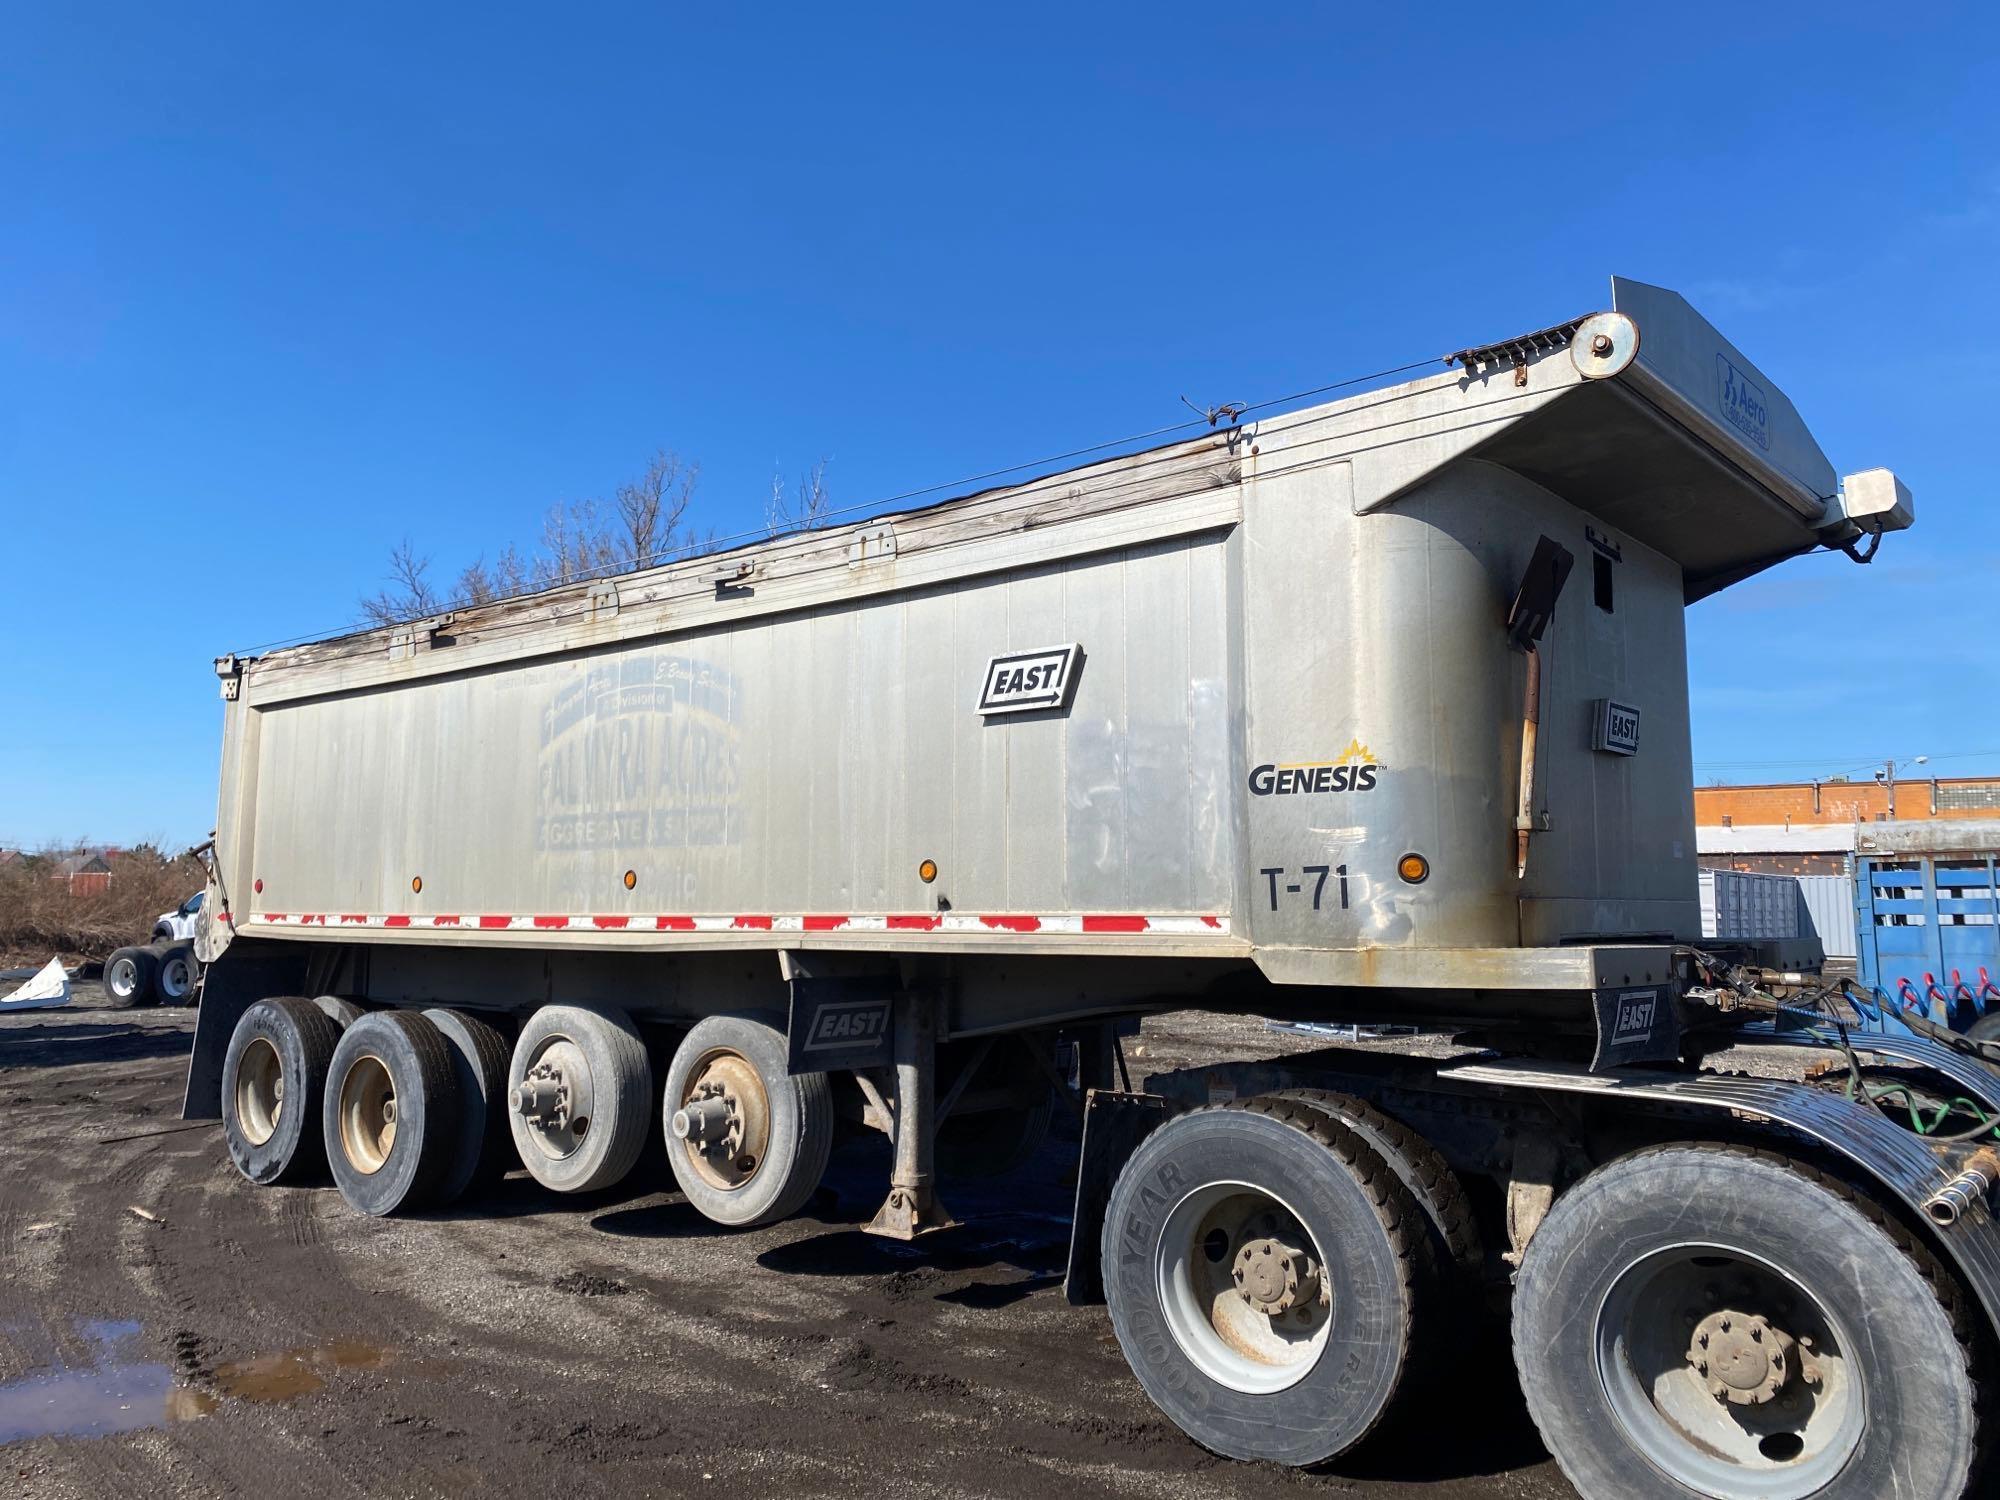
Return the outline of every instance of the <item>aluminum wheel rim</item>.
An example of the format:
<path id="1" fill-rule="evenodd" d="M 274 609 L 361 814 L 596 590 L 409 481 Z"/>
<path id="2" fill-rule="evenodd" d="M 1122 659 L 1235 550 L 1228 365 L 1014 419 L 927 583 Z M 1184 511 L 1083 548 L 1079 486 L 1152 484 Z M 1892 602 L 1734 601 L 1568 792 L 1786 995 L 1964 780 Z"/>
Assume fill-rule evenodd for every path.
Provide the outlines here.
<path id="1" fill-rule="evenodd" d="M 342 1077 L 337 1106 L 342 1150 L 349 1164 L 362 1175 L 372 1175 L 384 1166 L 394 1148 L 396 1136 L 396 1109 L 393 1078 L 383 1060 L 372 1054 L 365 1054 L 355 1060 Z"/>
<path id="2" fill-rule="evenodd" d="M 1777 1265 L 1737 1247 L 1684 1243 L 1636 1259 L 1615 1277 L 1597 1312 L 1593 1353 L 1597 1374 L 1612 1414 L 1633 1446 L 1667 1477 L 1718 1500 L 1797 1500 L 1818 1493 L 1840 1473 L 1858 1448 L 1867 1422 L 1867 1400 L 1859 1369 L 1845 1354 L 1853 1344 L 1819 1300 Z M 1701 1331 L 1738 1312 L 1794 1341 L 1778 1393 L 1762 1404 L 1739 1404 L 1717 1397 L 1690 1357 Z"/>
<path id="3" fill-rule="evenodd" d="M 749 1059 L 732 1049 L 718 1048 L 703 1053 L 691 1068 L 678 1105 L 682 1112 L 706 1098 L 726 1101 L 731 1122 L 725 1133 L 704 1143 L 690 1137 L 680 1142 L 694 1170 L 705 1183 L 724 1192 L 737 1191 L 754 1179 L 766 1159 L 770 1140 L 770 1101 L 762 1077 Z"/>
<path id="4" fill-rule="evenodd" d="M 128 958 L 115 961 L 111 967 L 111 988 L 114 995 L 122 999 L 129 998 L 137 991 L 137 962 Z"/>
<path id="5" fill-rule="evenodd" d="M 1249 1183 L 1217 1182 L 1198 1188 L 1181 1199 L 1164 1221 L 1154 1251 L 1157 1286 L 1168 1329 L 1184 1354 L 1209 1378 L 1229 1388 L 1251 1394 L 1271 1394 L 1294 1386 L 1314 1368 L 1327 1345 L 1332 1318 L 1332 1299 L 1323 1255 L 1295 1212 L 1283 1199 Z M 1272 1238 L 1306 1252 L 1320 1268 L 1318 1294 L 1274 1317 L 1258 1310 L 1243 1298 L 1232 1270 L 1245 1247 Z"/>
<path id="6" fill-rule="evenodd" d="M 182 998 L 191 986 L 191 977 L 186 959 L 178 956 L 165 961 L 161 966 L 160 989 L 167 998 L 176 999 Z"/>
<path id="7" fill-rule="evenodd" d="M 247 1046 L 238 1063 L 234 1098 L 237 1123 L 247 1140 L 254 1145 L 264 1145 L 276 1132 L 285 1099 L 282 1064 L 273 1043 L 259 1036 Z"/>

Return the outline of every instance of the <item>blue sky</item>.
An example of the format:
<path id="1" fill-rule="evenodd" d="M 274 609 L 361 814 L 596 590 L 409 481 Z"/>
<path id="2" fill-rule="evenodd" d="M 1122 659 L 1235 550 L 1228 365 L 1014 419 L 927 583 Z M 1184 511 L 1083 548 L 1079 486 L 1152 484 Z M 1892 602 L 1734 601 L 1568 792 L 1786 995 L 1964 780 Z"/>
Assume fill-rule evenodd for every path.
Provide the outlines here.
<path id="1" fill-rule="evenodd" d="M 1775 780 L 1925 753 L 1943 774 L 2000 771 L 1990 371 L 2000 308 L 2000 29 L 1974 6 L 1665 7 L 1610 20 L 1588 7 L 758 7 L 300 7 L 11 6 L 0 61 L 0 639 L 11 674 L 0 740 L 0 840 L 199 838 L 213 811 L 220 713 L 209 661 L 223 650 L 345 626 L 403 535 L 447 569 L 533 531 L 551 501 L 609 492 L 663 445 L 701 460 L 700 520 L 725 532 L 758 522 L 771 476 L 828 456 L 836 501 L 847 504 L 1175 420 L 1179 398 L 1253 401 L 1601 307 L 1610 271 L 1680 288 L 1790 393 L 1840 470 L 1890 464 L 1913 486 L 1921 520 L 1864 571 L 1835 556 L 1796 562 L 1690 612 L 1696 758 L 1701 774 Z"/>

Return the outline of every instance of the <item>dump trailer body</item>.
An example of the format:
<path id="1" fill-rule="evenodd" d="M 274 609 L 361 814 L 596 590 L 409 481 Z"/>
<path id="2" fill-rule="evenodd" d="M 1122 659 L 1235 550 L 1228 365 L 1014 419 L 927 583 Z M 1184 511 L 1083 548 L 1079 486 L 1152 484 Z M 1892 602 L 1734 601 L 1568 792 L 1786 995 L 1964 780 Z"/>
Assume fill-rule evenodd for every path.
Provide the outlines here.
<path id="1" fill-rule="evenodd" d="M 1250 968 L 1266 983 L 1393 996 L 1466 996 L 1458 1012 L 1505 1011 L 1512 995 L 1673 983 L 1673 945 L 1698 937 L 1683 613 L 1686 600 L 1856 528 L 1842 515 L 1831 468 L 1777 388 L 1677 296 L 1618 281 L 1613 311 L 1454 356 L 1445 373 L 963 499 L 253 658 L 219 661 L 227 712 L 208 955 L 239 939 L 636 953 L 768 949 L 897 954 L 1156 957 Z M 1545 540 L 1574 564 L 1532 653 L 1506 627 L 1524 576 Z"/>

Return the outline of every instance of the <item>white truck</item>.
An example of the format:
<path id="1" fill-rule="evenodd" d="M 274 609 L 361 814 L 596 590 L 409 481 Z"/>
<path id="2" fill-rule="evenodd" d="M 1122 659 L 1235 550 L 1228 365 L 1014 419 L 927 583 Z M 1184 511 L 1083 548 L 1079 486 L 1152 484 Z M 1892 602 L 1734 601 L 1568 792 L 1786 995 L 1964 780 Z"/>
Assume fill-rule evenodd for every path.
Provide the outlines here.
<path id="1" fill-rule="evenodd" d="M 1068 1294 L 1104 1302 L 1136 1379 L 1188 1435 L 1222 1454 L 1303 1466 L 1333 1460 L 1372 1433 L 1443 1347 L 1467 1286 L 1506 1291 L 1527 1404 L 1555 1457 L 1585 1496 L 1948 1497 L 1968 1492 L 1984 1450 L 1982 1369 L 2000 1308 L 2000 1239 L 1990 1213 L 2000 1078 L 1975 1043 L 1852 1035 L 1808 974 L 1772 977 L 1703 949 L 1697 889 L 1683 607 L 1797 554 L 1833 546 L 1862 559 L 1913 518 L 1908 492 L 1884 470 L 1837 476 L 1778 386 L 1672 292 L 1618 280 L 1609 309 L 1450 356 L 1433 374 L 1302 409 L 1232 411 L 1186 440 L 944 503 L 218 665 L 225 715 L 220 809 L 197 951 L 209 968 L 185 1109 L 222 1118 L 233 1160 L 257 1184 L 331 1178 L 356 1210 L 384 1215 L 439 1202 L 516 1163 L 555 1193 L 615 1184 L 660 1130 L 678 1189 L 718 1225 L 769 1223 L 806 1201 L 842 1120 L 890 1134 L 894 1165 L 871 1231 L 910 1239 L 946 1225 L 952 1172 L 1018 1165 L 1065 1100 L 1084 1101 Z M 1125 1081 L 1118 1035 L 1130 1018 L 1171 1007 L 1454 1031 L 1466 1046 L 1444 1058 L 1333 1049 Z M 1754 1036 L 1782 1076 L 1744 1076 L 1728 1059 Z"/>

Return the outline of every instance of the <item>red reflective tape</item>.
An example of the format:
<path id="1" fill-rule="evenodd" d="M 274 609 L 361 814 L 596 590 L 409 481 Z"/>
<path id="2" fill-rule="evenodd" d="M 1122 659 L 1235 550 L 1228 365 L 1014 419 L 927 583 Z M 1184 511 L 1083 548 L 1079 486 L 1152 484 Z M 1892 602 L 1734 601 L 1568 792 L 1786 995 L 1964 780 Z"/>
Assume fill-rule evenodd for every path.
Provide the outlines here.
<path id="1" fill-rule="evenodd" d="M 384 918 L 383 926 L 393 928 L 408 928 L 411 924 L 411 917 L 407 915 L 389 915 Z"/>
<path id="2" fill-rule="evenodd" d="M 1222 924 L 1218 917 L 1211 915 L 1204 915 L 1201 919 L 1206 926 L 1213 929 L 1219 929 Z"/>
<path id="3" fill-rule="evenodd" d="M 478 920 L 478 925 L 483 929 L 505 929 L 511 924 L 511 917 L 504 915 L 481 915 Z"/>
<path id="4" fill-rule="evenodd" d="M 768 915 L 738 915 L 733 919 L 732 926 L 739 929 L 771 930 L 774 920 Z"/>
<path id="5" fill-rule="evenodd" d="M 820 932 L 836 930 L 847 925 L 850 917 L 843 915 L 805 915 L 802 919 L 803 930 Z"/>
<path id="6" fill-rule="evenodd" d="M 366 914 L 341 914 L 338 919 L 342 924 L 352 924 L 365 925 L 368 920 Z"/>
<path id="7" fill-rule="evenodd" d="M 287 914 L 275 912 L 268 912 L 260 915 L 258 919 L 269 921 L 285 921 Z M 229 917 L 227 912 L 221 914 L 225 920 Z"/>
<path id="8" fill-rule="evenodd" d="M 1039 931 L 1041 926 L 1040 918 L 1032 915 L 982 915 L 979 920 L 989 928 L 1020 933 L 1029 933 Z"/>
<path id="9" fill-rule="evenodd" d="M 600 929 L 622 929 L 628 926 L 629 918 L 625 916 L 615 916 L 599 915 L 592 918 L 593 923 Z"/>
<path id="10" fill-rule="evenodd" d="M 943 919 L 941 915 L 891 915 L 886 918 L 887 930 L 932 931 L 941 926 Z"/>
<path id="11" fill-rule="evenodd" d="M 532 918 L 533 925 L 538 928 L 553 929 L 567 928 L 570 920 L 567 916 L 543 915 L 537 915 Z"/>
<path id="12" fill-rule="evenodd" d="M 1082 932 L 1087 933 L 1135 933 L 1147 931 L 1149 924 L 1147 917 L 1132 915 L 1087 915 L 1082 918 Z"/>
<path id="13" fill-rule="evenodd" d="M 689 916 L 677 916 L 661 915 L 656 918 L 656 929 L 663 931 L 694 931 L 696 926 L 693 918 Z"/>
<path id="14" fill-rule="evenodd" d="M 432 926 L 456 926 L 460 924 L 461 916 L 454 914 L 449 915 L 438 915 L 431 918 Z"/>

